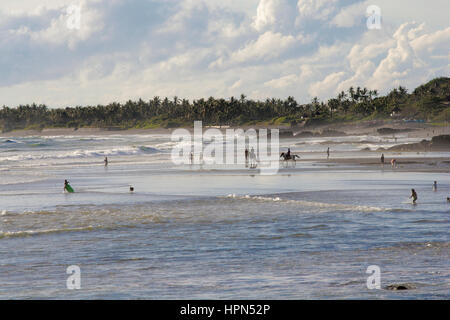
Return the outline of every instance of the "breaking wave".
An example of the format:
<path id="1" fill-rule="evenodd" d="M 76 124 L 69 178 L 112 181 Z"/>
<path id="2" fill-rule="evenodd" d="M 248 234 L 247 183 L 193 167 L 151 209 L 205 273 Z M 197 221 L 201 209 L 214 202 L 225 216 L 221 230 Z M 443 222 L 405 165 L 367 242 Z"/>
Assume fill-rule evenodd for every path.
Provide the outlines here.
<path id="1" fill-rule="evenodd" d="M 327 209 L 335 209 L 341 211 L 350 211 L 373 212 L 379 212 L 392 211 L 393 209 L 389 208 L 385 208 L 370 206 L 339 204 L 328 203 L 298 200 L 282 199 L 278 197 L 258 196 L 252 196 L 248 195 L 242 196 L 238 196 L 234 194 L 230 194 L 226 197 L 235 199 L 255 201 L 280 202 L 288 204 L 296 204 L 307 207 L 311 207 Z"/>
<path id="2" fill-rule="evenodd" d="M 17 161 L 34 160 L 57 159 L 69 159 L 84 158 L 93 157 L 116 156 L 136 155 L 143 154 L 153 154 L 164 153 L 164 151 L 153 147 L 147 146 L 133 146 L 129 147 L 124 147 L 105 149 L 97 149 L 93 150 L 85 149 L 80 149 L 63 152 L 34 153 L 22 154 L 10 156 L 0 157 L 0 162 L 5 161 Z"/>

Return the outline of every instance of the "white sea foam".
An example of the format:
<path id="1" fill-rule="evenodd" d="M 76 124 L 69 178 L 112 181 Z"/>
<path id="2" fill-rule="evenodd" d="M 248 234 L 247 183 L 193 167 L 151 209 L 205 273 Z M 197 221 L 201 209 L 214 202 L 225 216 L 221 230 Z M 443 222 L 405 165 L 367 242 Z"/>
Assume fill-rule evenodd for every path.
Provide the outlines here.
<path id="1" fill-rule="evenodd" d="M 90 225 L 85 227 L 71 228 L 56 228 L 52 229 L 34 230 L 9 231 L 0 231 L 0 239 L 5 238 L 19 237 L 23 237 L 37 235 L 55 233 L 67 232 L 82 231 L 92 230 L 95 228 L 94 227 Z"/>
<path id="2" fill-rule="evenodd" d="M 149 146 L 131 146 L 129 147 L 123 147 L 104 149 L 79 149 L 61 152 L 44 152 L 46 153 L 39 152 L 25 153 L 8 156 L 0 157 L 0 162 L 5 161 L 19 161 L 34 160 L 57 159 L 85 158 L 92 157 L 115 156 L 137 155 L 142 154 L 155 154 L 162 153 L 165 151 Z"/>
<path id="3" fill-rule="evenodd" d="M 290 204 L 296 204 L 307 207 L 312 207 L 328 209 L 333 209 L 343 211 L 350 211 L 373 212 L 380 212 L 393 210 L 389 208 L 385 208 L 369 206 L 350 205 L 344 204 L 338 204 L 298 200 L 282 199 L 278 197 L 260 196 L 249 196 L 251 195 L 238 196 L 234 194 L 230 194 L 226 197 L 230 198 L 246 200 L 262 201 L 275 202 L 280 202 Z"/>

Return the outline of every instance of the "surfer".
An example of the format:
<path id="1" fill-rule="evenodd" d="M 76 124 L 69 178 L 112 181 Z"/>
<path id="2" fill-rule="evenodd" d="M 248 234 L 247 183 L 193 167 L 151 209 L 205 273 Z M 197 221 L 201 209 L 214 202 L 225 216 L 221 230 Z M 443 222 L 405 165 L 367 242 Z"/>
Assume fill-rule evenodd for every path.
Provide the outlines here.
<path id="1" fill-rule="evenodd" d="M 65 191 L 70 192 L 71 187 L 70 186 L 68 180 L 65 180 L 64 183 L 64 188 L 63 190 Z"/>
<path id="2" fill-rule="evenodd" d="M 416 202 L 418 198 L 416 191 L 413 189 L 411 189 L 412 194 L 411 194 L 410 198 L 413 198 L 413 204 L 416 204 Z"/>
<path id="3" fill-rule="evenodd" d="M 104 159 L 104 165 L 107 166 L 108 166 L 108 159 L 106 156 Z"/>

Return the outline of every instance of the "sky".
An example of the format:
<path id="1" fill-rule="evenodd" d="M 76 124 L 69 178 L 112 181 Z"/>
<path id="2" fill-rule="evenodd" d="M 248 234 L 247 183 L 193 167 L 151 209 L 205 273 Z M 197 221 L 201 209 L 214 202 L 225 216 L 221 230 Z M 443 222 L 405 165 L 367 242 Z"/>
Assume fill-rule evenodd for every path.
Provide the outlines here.
<path id="1" fill-rule="evenodd" d="M 307 103 L 315 96 L 325 100 L 352 86 L 366 87 L 384 93 L 401 84 L 411 91 L 419 85 L 439 76 L 450 76 L 450 0 L 375 0 L 371 1 L 351 0 L 82 0 L 16 0 L 0 2 L 0 105 L 14 106 L 35 103 L 56 107 L 93 105 L 139 99 L 148 100 L 156 96 L 194 99 L 211 97 L 224 98 L 245 94 L 248 98 L 257 99 L 295 97 L 299 103 Z"/>

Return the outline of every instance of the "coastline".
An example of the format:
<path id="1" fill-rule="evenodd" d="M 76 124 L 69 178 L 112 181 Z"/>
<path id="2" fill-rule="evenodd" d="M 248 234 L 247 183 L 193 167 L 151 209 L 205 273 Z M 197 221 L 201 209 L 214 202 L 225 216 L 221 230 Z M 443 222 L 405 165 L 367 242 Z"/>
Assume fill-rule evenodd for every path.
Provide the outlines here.
<path id="1" fill-rule="evenodd" d="M 293 132 L 292 138 L 296 138 L 296 135 L 303 132 L 312 132 L 319 135 L 323 132 L 332 131 L 343 133 L 340 135 L 377 135 L 381 137 L 394 137 L 395 134 L 380 134 L 376 131 L 381 128 L 393 128 L 400 131 L 396 134 L 407 134 L 411 138 L 419 138 L 426 139 L 431 138 L 436 135 L 446 134 L 450 134 L 450 125 L 440 126 L 436 126 L 431 124 L 417 123 L 408 123 L 400 121 L 391 121 L 378 120 L 374 121 L 353 122 L 311 125 L 312 126 L 297 126 L 267 125 L 261 124 L 225 127 L 227 126 L 203 126 L 203 129 L 214 128 L 218 129 L 225 133 L 226 129 L 241 129 L 245 130 L 250 129 L 278 129 L 285 132 Z M 50 136 L 62 136 L 67 135 L 74 136 L 97 135 L 114 135 L 165 134 L 169 134 L 177 129 L 185 129 L 192 132 L 194 127 L 181 127 L 179 128 L 164 128 L 138 129 L 92 128 L 45 128 L 41 130 L 25 129 L 16 130 L 0 133 L 0 136 L 5 137 Z M 334 136 L 332 135 L 322 134 L 321 137 Z M 286 138 L 286 135 L 280 135 L 280 138 Z"/>

